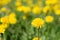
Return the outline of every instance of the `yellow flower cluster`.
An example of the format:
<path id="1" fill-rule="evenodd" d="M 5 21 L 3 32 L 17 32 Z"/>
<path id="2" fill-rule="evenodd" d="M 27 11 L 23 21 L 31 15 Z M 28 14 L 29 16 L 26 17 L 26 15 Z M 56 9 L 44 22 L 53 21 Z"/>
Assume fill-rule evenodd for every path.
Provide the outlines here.
<path id="1" fill-rule="evenodd" d="M 6 28 L 9 26 L 6 24 L 0 24 L 0 33 L 4 33 Z"/>
<path id="2" fill-rule="evenodd" d="M 16 14 L 13 12 L 12 12 L 7 16 L 2 17 L 1 16 L 0 21 L 2 24 L 0 24 L 0 33 L 4 33 L 6 28 L 7 28 L 9 24 L 16 24 L 17 20 L 16 18 Z"/>
<path id="3" fill-rule="evenodd" d="M 31 12 L 31 11 L 30 7 L 23 6 L 19 6 L 18 8 L 17 6 L 17 11 L 24 11 L 22 12 L 27 13 Z"/>
<path id="4" fill-rule="evenodd" d="M 46 5 L 56 4 L 57 2 L 57 0 L 46 0 Z"/>
<path id="5" fill-rule="evenodd" d="M 41 13 L 43 14 L 43 13 L 46 14 L 47 13 L 49 14 L 49 13 L 52 13 L 53 10 L 54 14 L 59 16 L 60 15 L 60 9 L 59 9 L 60 8 L 59 5 L 57 5 L 58 4 L 58 0 L 45 0 L 45 4 L 47 5 L 43 6 L 41 4 L 44 3 L 42 1 L 36 1 L 36 4 L 33 4 L 33 1 L 32 0 L 31 1 L 29 0 L 29 1 L 24 0 L 24 2 L 25 2 L 30 5 L 28 6 L 23 5 L 23 3 L 21 2 L 21 0 L 20 1 L 18 0 L 18 1 L 17 0 L 15 4 L 16 4 L 16 10 L 20 12 L 29 13 L 29 12 L 32 12 L 33 14 L 37 14 L 40 15 Z M 47 23 L 52 23 L 54 21 L 54 17 L 53 16 L 47 16 L 44 18 L 45 20 L 42 19 L 40 18 L 36 18 L 34 20 L 33 19 L 31 24 L 33 25 L 33 26 L 38 28 L 40 27 L 43 26 L 46 21 Z M 26 16 L 24 16 L 21 18 L 26 19 Z M 42 12 L 44 12 L 42 13 Z M 40 3 L 39 3 L 40 2 Z M 38 4 L 39 4 L 39 5 Z"/>
<path id="6" fill-rule="evenodd" d="M 31 13 L 32 16 L 32 13 L 35 14 L 35 15 L 38 14 L 39 15 L 43 14 L 43 13 L 46 14 L 47 13 L 47 15 L 51 13 L 51 14 L 54 14 L 58 16 L 60 16 L 60 9 L 59 8 L 60 8 L 60 6 L 59 6 L 60 4 L 58 4 L 58 0 L 45 0 L 45 3 L 44 3 L 45 5 L 43 6 L 43 1 L 41 0 L 38 1 L 38 0 L 36 1 L 36 3 L 33 3 L 33 0 L 23 0 L 24 3 L 26 3 L 26 5 L 23 4 L 21 0 L 16 0 L 16 1 L 14 1 L 14 6 L 13 6 L 15 10 L 13 10 L 13 11 L 22 12 L 25 13 L 25 15 L 22 16 L 22 18 L 24 20 L 27 19 L 27 16 L 25 16 L 26 15 L 26 13 L 28 14 L 28 13 Z M 38 17 L 32 20 L 32 22 L 31 22 L 32 26 L 34 26 L 34 27 L 39 28 L 40 27 L 41 28 L 45 24 L 46 21 L 47 23 L 52 23 L 54 21 L 54 16 L 46 16 L 44 17 L 45 20 L 42 19 L 42 18 L 38 18 Z M 14 12 L 10 12 L 8 14 L 0 18 L 0 21 L 3 25 L 7 24 L 8 25 L 8 24 L 16 24 L 17 21 L 17 19 L 16 19 L 16 14 Z M 7 4 L 9 4 L 12 0 L 0 0 L 0 5 L 4 5 L 0 8 L 0 12 L 2 12 L 2 14 L 8 11 L 10 7 Z M 4 33 L 1 31 L 3 29 L 5 30 L 5 28 L 2 28 L 3 26 L 0 25 L 1 26 L 0 29 L 1 29 L 0 31 L 0 33 Z M 9 7 L 8 9 L 7 6 Z M 54 13 L 51 12 L 53 11 Z M 10 6 L 12 6 L 11 4 Z M 10 10 L 10 11 L 12 11 L 12 10 Z M 6 6 L 7 5 L 7 6 Z M 12 8 L 11 9 L 12 9 Z M 15 8 L 16 8 L 16 9 Z M 40 17 L 40 16 L 39 16 Z"/>
<path id="7" fill-rule="evenodd" d="M 44 22 L 51 23 L 54 21 L 54 17 L 52 16 L 46 16 L 45 18 L 45 22 L 43 19 L 39 18 L 35 18 L 32 22 L 31 24 L 35 27 L 37 28 L 41 27 L 40 28 L 46 23 Z"/>
<path id="8" fill-rule="evenodd" d="M 10 13 L 10 15 L 2 17 L 1 20 L 2 23 L 6 23 L 15 24 L 17 21 L 15 13 L 11 12 L 13 13 Z"/>
<path id="9" fill-rule="evenodd" d="M 29 4 L 28 6 L 23 5 L 23 3 L 21 2 L 21 0 L 17 0 L 15 4 L 16 5 L 16 10 L 20 12 L 23 11 L 24 13 L 29 13 L 29 12 L 32 12 L 33 14 L 40 14 L 42 11 L 43 13 L 52 12 L 52 9 L 55 12 L 56 15 L 60 15 L 60 12 L 59 11 L 60 11 L 60 9 L 59 9 L 60 7 L 58 6 L 58 0 L 45 0 L 45 3 L 46 5 L 45 6 L 42 6 L 42 4 L 43 2 L 42 1 L 37 1 L 34 5 L 32 0 L 27 1 L 25 0 L 24 2 L 26 2 L 27 4 Z M 39 2 L 41 2 L 39 3 Z M 38 4 L 40 4 L 38 5 Z M 30 6 L 30 5 L 32 5 Z M 29 3 L 30 3 L 30 4 Z M 32 6 L 32 7 L 31 7 Z"/>

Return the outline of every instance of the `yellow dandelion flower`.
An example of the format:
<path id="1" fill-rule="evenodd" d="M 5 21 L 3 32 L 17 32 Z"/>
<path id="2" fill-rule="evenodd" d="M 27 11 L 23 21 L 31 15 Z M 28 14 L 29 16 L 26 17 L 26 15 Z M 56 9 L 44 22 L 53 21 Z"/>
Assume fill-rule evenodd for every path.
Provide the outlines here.
<path id="1" fill-rule="evenodd" d="M 19 1 L 18 1 L 14 4 L 17 6 L 21 6 L 23 4 Z"/>
<path id="2" fill-rule="evenodd" d="M 46 5 L 55 4 L 57 3 L 57 0 L 46 0 Z"/>
<path id="3" fill-rule="evenodd" d="M 2 7 L 4 8 L 1 8 L 2 13 L 3 12 L 7 12 L 7 8 L 6 7 Z"/>
<path id="4" fill-rule="evenodd" d="M 22 12 L 27 13 L 31 11 L 30 7 L 22 6 L 18 7 L 17 6 L 17 11 L 24 11 Z"/>
<path id="5" fill-rule="evenodd" d="M 44 25 L 44 20 L 40 18 L 35 18 L 32 22 L 31 24 L 35 27 L 38 28 Z"/>
<path id="6" fill-rule="evenodd" d="M 10 17 L 9 18 L 9 23 L 12 24 L 16 24 L 17 20 L 16 18 Z"/>
<path id="7" fill-rule="evenodd" d="M 24 13 L 28 13 L 31 12 L 31 8 L 29 7 L 24 7 L 23 11 Z"/>
<path id="8" fill-rule="evenodd" d="M 0 5 L 1 7 L 2 3 L 0 0 Z"/>
<path id="9" fill-rule="evenodd" d="M 15 24 L 17 21 L 15 13 L 12 12 L 8 17 L 9 19 L 9 23 L 11 24 Z"/>
<path id="10" fill-rule="evenodd" d="M 0 23 L 0 28 L 4 28 L 4 29 L 8 27 L 8 24 L 3 24 L 5 23 L 1 24 Z"/>
<path id="11" fill-rule="evenodd" d="M 45 19 L 45 21 L 50 23 L 53 22 L 54 19 L 53 16 L 46 16 Z"/>
<path id="12" fill-rule="evenodd" d="M 0 27 L 0 33 L 4 33 L 6 28 L 8 27 L 7 24 L 1 24 Z"/>
<path id="13" fill-rule="evenodd" d="M 46 13 L 50 10 L 49 6 L 45 6 L 43 9 L 43 12 Z"/>
<path id="14" fill-rule="evenodd" d="M 53 7 L 54 12 L 55 11 L 60 10 L 60 4 L 59 3 L 55 5 Z"/>
<path id="15" fill-rule="evenodd" d="M 40 7 L 36 7 L 36 6 L 32 9 L 32 13 L 36 14 L 40 14 L 41 10 Z"/>
<path id="16" fill-rule="evenodd" d="M 31 40 L 38 40 L 38 37 L 35 37 Z M 39 38 L 39 40 L 43 40 L 41 39 Z"/>
<path id="17" fill-rule="evenodd" d="M 22 10 L 26 7 L 22 6 L 18 6 L 20 7 L 17 7 L 17 11 L 20 11 L 18 12 L 24 11 Z"/>
<path id="18" fill-rule="evenodd" d="M 10 17 L 16 17 L 16 14 L 13 12 L 11 12 L 9 16 Z"/>
<path id="19" fill-rule="evenodd" d="M 60 10 L 56 10 L 55 13 L 56 15 L 60 15 Z"/>
<path id="20" fill-rule="evenodd" d="M 12 1 L 10 0 L 3 0 L 2 2 L 4 6 L 4 4 L 8 4 Z"/>
<path id="21" fill-rule="evenodd" d="M 58 5 L 54 5 L 53 8 L 54 12 L 55 11 L 59 9 L 59 6 Z"/>
<path id="22" fill-rule="evenodd" d="M 1 22 L 4 23 L 9 23 L 9 21 L 8 16 L 5 16 L 1 18 Z"/>
<path id="23" fill-rule="evenodd" d="M 5 31 L 5 29 L 4 28 L 0 28 L 0 33 L 4 33 Z"/>

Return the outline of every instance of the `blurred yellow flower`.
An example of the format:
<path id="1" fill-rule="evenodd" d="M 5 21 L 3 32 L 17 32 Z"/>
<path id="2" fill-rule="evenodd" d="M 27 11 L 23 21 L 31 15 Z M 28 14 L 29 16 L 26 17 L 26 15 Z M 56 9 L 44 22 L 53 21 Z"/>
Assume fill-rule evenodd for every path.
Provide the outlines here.
<path id="1" fill-rule="evenodd" d="M 41 12 L 41 11 L 40 7 L 37 6 L 33 7 L 32 12 L 32 13 L 36 14 L 40 14 Z"/>
<path id="2" fill-rule="evenodd" d="M 9 15 L 9 17 L 16 17 L 16 14 L 13 12 L 12 11 Z"/>
<path id="3" fill-rule="evenodd" d="M 4 0 L 3 3 L 3 4 L 7 4 L 11 2 L 11 0 Z"/>
<path id="4" fill-rule="evenodd" d="M 49 23 L 53 22 L 54 19 L 53 16 L 46 16 L 45 19 L 45 21 Z"/>
<path id="5" fill-rule="evenodd" d="M 9 26 L 6 24 L 0 24 L 0 33 L 4 33 L 6 28 Z"/>
<path id="6" fill-rule="evenodd" d="M 10 0 L 0 0 L 1 4 L 1 5 L 5 5 L 10 3 L 12 1 Z"/>
<path id="7" fill-rule="evenodd" d="M 44 20 L 40 18 L 35 18 L 34 21 L 33 19 L 31 24 L 35 27 L 38 28 L 40 27 L 40 29 L 42 25 L 43 27 L 44 23 Z"/>
<path id="8" fill-rule="evenodd" d="M 17 19 L 13 17 L 9 17 L 9 23 L 12 24 L 16 24 L 17 20 Z"/>
<path id="9" fill-rule="evenodd" d="M 27 13 L 31 12 L 31 8 L 29 7 L 23 6 L 19 6 L 18 8 L 17 6 L 17 11 L 24 11 L 22 12 Z"/>
<path id="10" fill-rule="evenodd" d="M 9 21 L 8 16 L 5 16 L 1 18 L 1 22 L 4 23 L 9 23 Z"/>
<path id="11" fill-rule="evenodd" d="M 1 7 L 2 3 L 0 0 L 0 5 Z"/>
<path id="12" fill-rule="evenodd" d="M 35 37 L 31 40 L 38 40 L 38 37 Z M 39 38 L 39 40 L 43 40 L 41 39 Z"/>
<path id="13" fill-rule="evenodd" d="M 1 24 L 0 23 L 0 28 L 4 28 L 4 29 L 8 27 L 8 24 L 3 24 L 5 23 Z"/>
<path id="14" fill-rule="evenodd" d="M 29 7 L 24 7 L 23 11 L 24 13 L 28 13 L 31 12 L 31 8 Z"/>
<path id="15" fill-rule="evenodd" d="M 55 13 L 56 15 L 60 15 L 60 10 L 56 10 Z"/>
<path id="16" fill-rule="evenodd" d="M 5 31 L 5 29 L 4 28 L 0 28 L 0 33 L 4 33 Z"/>
<path id="17" fill-rule="evenodd" d="M 18 8 L 17 6 L 17 11 L 21 12 L 22 10 L 23 12 L 24 6 L 19 6 Z"/>
<path id="18" fill-rule="evenodd" d="M 15 24 L 17 22 L 16 15 L 14 12 L 11 12 L 9 16 L 8 15 L 9 21 L 10 24 Z"/>
<path id="19" fill-rule="evenodd" d="M 46 5 L 55 4 L 57 3 L 57 0 L 46 0 Z"/>
<path id="20" fill-rule="evenodd" d="M 7 8 L 6 7 L 2 7 L 1 10 L 3 12 L 7 12 Z"/>
<path id="21" fill-rule="evenodd" d="M 15 5 L 17 6 L 21 6 L 23 4 L 19 1 L 16 1 Z"/>
<path id="22" fill-rule="evenodd" d="M 43 12 L 46 13 L 50 10 L 50 7 L 49 6 L 45 6 L 43 9 Z"/>
<path id="23" fill-rule="evenodd" d="M 59 8 L 58 4 L 57 4 L 53 6 L 53 10 L 55 11 L 59 9 Z"/>

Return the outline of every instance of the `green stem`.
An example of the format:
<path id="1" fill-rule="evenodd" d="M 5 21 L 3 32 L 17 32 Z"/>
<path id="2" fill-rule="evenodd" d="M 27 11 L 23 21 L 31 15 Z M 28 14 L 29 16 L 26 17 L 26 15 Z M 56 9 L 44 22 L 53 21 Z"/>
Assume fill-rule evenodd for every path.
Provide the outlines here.
<path id="1" fill-rule="evenodd" d="M 39 33 L 40 26 L 38 29 L 38 40 L 39 40 L 39 38 L 40 36 L 39 37 L 40 33 L 39 35 L 40 31 Z"/>
<path id="2" fill-rule="evenodd" d="M 5 33 L 4 35 L 3 33 L 3 40 L 7 40 L 6 37 Z"/>
<path id="3" fill-rule="evenodd" d="M 0 35 L 0 40 L 1 40 L 1 33 Z"/>

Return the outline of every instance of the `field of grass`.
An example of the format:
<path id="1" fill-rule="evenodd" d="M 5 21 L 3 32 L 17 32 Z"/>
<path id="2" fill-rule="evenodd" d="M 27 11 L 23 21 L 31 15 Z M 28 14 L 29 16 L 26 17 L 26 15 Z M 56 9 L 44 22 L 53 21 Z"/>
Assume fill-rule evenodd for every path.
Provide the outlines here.
<path id="1" fill-rule="evenodd" d="M 0 0 L 0 40 L 60 40 L 60 1 L 58 0 Z"/>

